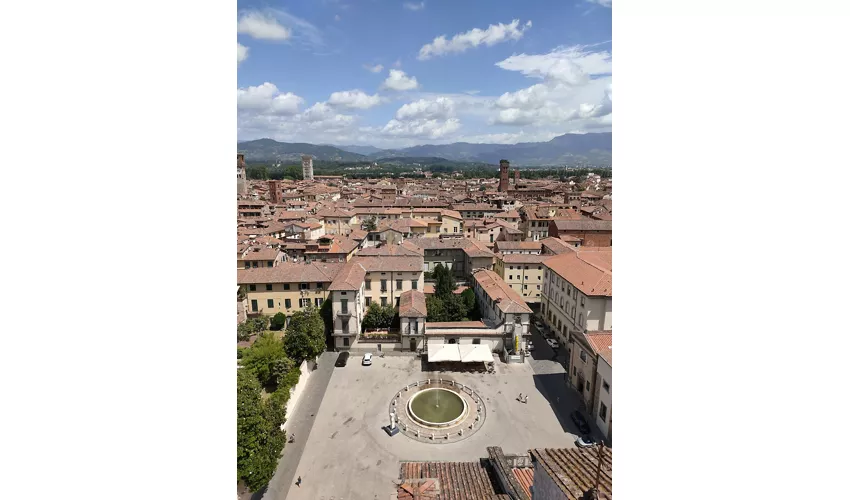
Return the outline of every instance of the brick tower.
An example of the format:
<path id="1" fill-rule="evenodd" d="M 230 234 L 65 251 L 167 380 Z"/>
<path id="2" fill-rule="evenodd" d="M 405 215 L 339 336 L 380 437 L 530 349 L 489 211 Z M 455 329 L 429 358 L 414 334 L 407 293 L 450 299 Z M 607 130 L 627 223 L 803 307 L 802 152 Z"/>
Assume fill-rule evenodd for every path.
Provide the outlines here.
<path id="1" fill-rule="evenodd" d="M 516 188 L 519 184 L 520 180 L 520 173 L 519 169 L 515 169 L 513 173 L 514 173 L 514 185 Z"/>
<path id="2" fill-rule="evenodd" d="M 509 179 L 509 161 L 502 159 L 500 162 L 500 179 L 499 184 L 498 191 L 503 192 L 508 191 Z"/>
<path id="3" fill-rule="evenodd" d="M 270 202 L 274 204 L 281 204 L 281 197 L 280 180 L 269 180 L 268 182 L 269 194 Z"/>
<path id="4" fill-rule="evenodd" d="M 244 154 L 237 153 L 237 193 L 240 195 L 247 195 L 247 183 L 246 164 L 244 160 Z"/>

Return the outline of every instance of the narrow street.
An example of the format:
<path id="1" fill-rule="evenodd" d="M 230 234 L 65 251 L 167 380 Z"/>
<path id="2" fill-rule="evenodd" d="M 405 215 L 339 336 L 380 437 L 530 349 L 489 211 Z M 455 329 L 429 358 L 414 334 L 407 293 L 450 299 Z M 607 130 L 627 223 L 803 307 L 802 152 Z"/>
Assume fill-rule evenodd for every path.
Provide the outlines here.
<path id="1" fill-rule="evenodd" d="M 274 475 L 262 497 L 263 500 L 284 500 L 286 493 L 297 478 L 297 468 L 304 450 L 305 444 L 313 426 L 314 418 L 318 411 L 334 370 L 334 363 L 340 353 L 326 352 L 319 357 L 317 369 L 312 373 L 293 415 L 287 416 L 287 435 L 294 435 L 295 439 L 294 443 L 287 443 Z M 255 494 L 252 499 L 260 499 L 259 494 Z"/>

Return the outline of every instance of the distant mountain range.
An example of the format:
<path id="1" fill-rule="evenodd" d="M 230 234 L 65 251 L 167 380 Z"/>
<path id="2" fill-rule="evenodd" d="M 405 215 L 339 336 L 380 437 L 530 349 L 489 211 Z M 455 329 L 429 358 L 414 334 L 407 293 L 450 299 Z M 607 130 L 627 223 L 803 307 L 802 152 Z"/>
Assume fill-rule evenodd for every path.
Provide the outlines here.
<path id="1" fill-rule="evenodd" d="M 411 157 L 435 157 L 461 162 L 496 164 L 502 159 L 507 159 L 515 166 L 537 166 L 562 165 L 583 162 L 599 165 L 611 165 L 612 133 L 567 134 L 556 137 L 547 142 L 518 143 L 513 145 L 495 144 L 456 143 L 441 145 L 423 145 L 406 148 L 383 150 L 370 146 L 343 146 L 315 145 L 304 143 L 283 143 L 268 139 L 241 142 L 237 144 L 239 152 L 244 153 L 247 161 L 300 161 L 300 154 L 312 154 L 316 160 L 329 161 L 365 161 L 390 158 Z"/>

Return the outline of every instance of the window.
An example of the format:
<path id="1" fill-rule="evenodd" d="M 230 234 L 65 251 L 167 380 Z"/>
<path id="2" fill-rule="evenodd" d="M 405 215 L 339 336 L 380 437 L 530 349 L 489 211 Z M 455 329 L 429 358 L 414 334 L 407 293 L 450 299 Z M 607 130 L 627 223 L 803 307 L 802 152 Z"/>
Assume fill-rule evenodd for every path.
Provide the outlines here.
<path id="1" fill-rule="evenodd" d="M 251 301 L 251 308 L 252 312 L 257 312 L 258 310 L 258 305 L 257 300 L 253 299 Z"/>
<path id="2" fill-rule="evenodd" d="M 385 297 L 381 297 L 381 304 L 382 306 L 386 306 L 387 304 L 387 298 Z"/>
<path id="3" fill-rule="evenodd" d="M 585 305 L 585 298 L 583 295 L 580 300 L 580 303 L 583 308 Z"/>
<path id="4" fill-rule="evenodd" d="M 396 297 L 395 304 L 396 307 L 399 307 L 400 303 L 400 297 Z"/>
<path id="5" fill-rule="evenodd" d="M 308 298 L 302 298 L 304 299 L 299 299 L 299 307 L 303 308 L 311 306 L 310 305 L 310 299 Z"/>
<path id="6" fill-rule="evenodd" d="M 513 266 L 512 265 L 508 267 L 510 268 L 508 269 L 513 270 Z"/>
<path id="7" fill-rule="evenodd" d="M 453 228 L 455 233 L 459 232 L 458 231 L 458 227 L 455 227 Z"/>
<path id="8" fill-rule="evenodd" d="M 250 262 L 245 261 L 244 263 L 244 267 L 245 269 L 249 269 L 251 266 Z"/>
<path id="9" fill-rule="evenodd" d="M 602 385 L 604 391 L 605 389 L 605 392 L 610 393 L 610 386 L 607 382 L 603 380 L 603 384 Z"/>
<path id="10" fill-rule="evenodd" d="M 481 343 L 479 338 L 475 338 L 472 340 L 472 344 L 477 345 L 479 345 Z"/>
<path id="11" fill-rule="evenodd" d="M 416 290 L 418 289 L 418 281 L 416 280 L 411 280 L 411 289 Z"/>
<path id="12" fill-rule="evenodd" d="M 381 292 L 386 292 L 387 290 L 387 280 L 383 279 L 381 281 Z"/>
<path id="13" fill-rule="evenodd" d="M 256 285 L 252 284 L 250 285 L 249 286 L 249 291 L 256 291 Z"/>
<path id="14" fill-rule="evenodd" d="M 587 357 L 585 351 L 581 350 L 580 353 L 580 358 L 582 362 L 586 362 L 587 361 Z"/>
<path id="15" fill-rule="evenodd" d="M 258 268 L 258 261 L 254 261 L 253 263 L 252 261 L 252 267 L 254 268 Z"/>
<path id="16" fill-rule="evenodd" d="M 343 314 L 347 314 L 348 312 L 348 300 L 346 299 L 342 299 L 341 302 L 341 313 Z"/>
<path id="17" fill-rule="evenodd" d="M 366 297 L 365 300 L 366 307 L 369 307 L 371 304 L 371 297 Z"/>
<path id="18" fill-rule="evenodd" d="M 536 285 L 536 289 L 539 290 L 541 289 L 541 286 L 540 285 Z"/>
<path id="19" fill-rule="evenodd" d="M 579 314 L 578 324 L 583 328 L 584 326 L 583 318 L 583 314 Z"/>
<path id="20" fill-rule="evenodd" d="M 303 290 L 308 290 L 309 288 L 309 283 L 300 283 L 300 289 Z"/>
<path id="21" fill-rule="evenodd" d="M 291 308 L 291 299 L 285 299 L 285 308 L 287 309 Z"/>
<path id="22" fill-rule="evenodd" d="M 273 289 L 273 285 L 271 284 L 266 284 L 266 291 L 272 291 Z"/>
<path id="23" fill-rule="evenodd" d="M 607 416 L 607 408 L 605 404 L 601 402 L 600 401 L 599 418 L 604 422 L 606 422 Z"/>
<path id="24" fill-rule="evenodd" d="M 343 340 L 343 346 L 349 346 L 349 339 L 348 337 L 344 337 Z"/>
<path id="25" fill-rule="evenodd" d="M 396 289 L 398 290 L 402 290 L 403 288 L 403 280 L 396 280 Z"/>
<path id="26" fill-rule="evenodd" d="M 523 289 L 528 289 L 528 285 L 526 284 L 524 284 L 523 287 Z M 539 286 L 538 287 L 539 289 Z"/>
<path id="27" fill-rule="evenodd" d="M 573 367 L 573 375 L 574 377 L 577 373 L 576 369 L 577 368 Z"/>
<path id="28" fill-rule="evenodd" d="M 267 263 L 267 267 L 273 267 L 273 261 L 268 261 Z"/>
<path id="29" fill-rule="evenodd" d="M 542 266 L 538 266 L 538 270 L 542 270 Z"/>
<path id="30" fill-rule="evenodd" d="M 371 280 L 366 280 L 365 283 L 365 289 L 367 290 L 371 290 Z"/>
<path id="31" fill-rule="evenodd" d="M 574 297 L 573 297 L 576 301 L 578 298 L 578 289 L 576 288 L 573 289 Z"/>
<path id="32" fill-rule="evenodd" d="M 284 290 L 286 291 L 290 290 L 290 285 L 289 283 L 285 283 L 284 286 Z"/>
<path id="33" fill-rule="evenodd" d="M 513 275 L 509 275 L 509 279 L 513 280 L 511 279 L 513 279 Z"/>
<path id="34" fill-rule="evenodd" d="M 316 308 L 320 308 L 322 306 L 323 300 L 322 298 L 316 298 L 315 300 L 315 304 Z"/>

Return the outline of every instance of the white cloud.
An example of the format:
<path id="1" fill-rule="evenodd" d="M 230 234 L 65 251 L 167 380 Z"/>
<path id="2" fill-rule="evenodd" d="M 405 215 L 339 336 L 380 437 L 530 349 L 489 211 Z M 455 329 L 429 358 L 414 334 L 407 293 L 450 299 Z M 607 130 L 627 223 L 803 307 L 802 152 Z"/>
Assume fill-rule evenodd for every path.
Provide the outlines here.
<path id="1" fill-rule="evenodd" d="M 275 41 L 288 40 L 292 34 L 291 30 L 283 26 L 271 14 L 263 13 L 257 11 L 245 11 L 238 20 L 237 29 L 237 33 L 247 35 L 260 40 L 271 40 Z"/>
<path id="2" fill-rule="evenodd" d="M 611 8 L 612 6 L 612 0 L 586 0 L 587 2 L 596 4 L 604 7 Z"/>
<path id="3" fill-rule="evenodd" d="M 419 85 L 415 77 L 408 77 L 405 72 L 401 70 L 391 69 L 389 72 L 389 77 L 383 82 L 382 87 L 386 89 L 400 91 L 412 90 L 418 88 Z"/>
<path id="4" fill-rule="evenodd" d="M 514 55 L 495 64 L 504 70 L 518 71 L 527 76 L 576 86 L 586 84 L 592 76 L 607 75 L 612 73 L 612 67 L 611 54 L 607 51 L 589 52 L 585 50 L 588 46 L 574 46 L 570 47 L 560 47 L 546 54 L 529 55 L 525 54 Z"/>
<path id="5" fill-rule="evenodd" d="M 515 92 L 507 92 L 503 94 L 496 100 L 495 105 L 500 108 L 512 108 L 516 107 L 525 108 L 538 108 L 544 106 L 549 98 L 552 90 L 550 86 L 543 84 L 536 84 L 532 86 Z"/>
<path id="6" fill-rule="evenodd" d="M 384 66 L 380 64 L 377 64 L 373 66 L 368 65 L 364 64 L 363 67 L 369 71 L 375 73 L 380 73 L 384 68 Z"/>
<path id="7" fill-rule="evenodd" d="M 510 40 L 517 40 L 521 38 L 526 30 L 532 26 L 531 20 L 521 27 L 519 25 L 520 20 L 516 19 L 508 24 L 491 25 L 485 30 L 476 28 L 464 33 L 455 34 L 449 41 L 444 34 L 436 38 L 430 43 L 421 47 L 418 57 L 420 61 L 451 53 L 459 53 L 483 44 L 489 46 Z"/>
<path id="8" fill-rule="evenodd" d="M 480 93 L 480 90 L 467 90 L 462 92 L 465 94 L 472 95 L 474 96 Z"/>
<path id="9" fill-rule="evenodd" d="M 237 41 L 237 65 L 247 59 L 249 51 L 249 48 L 240 44 Z"/>
<path id="10" fill-rule="evenodd" d="M 335 92 L 331 94 L 328 100 L 329 104 L 336 106 L 353 109 L 368 109 L 381 104 L 382 100 L 377 94 L 373 95 L 369 95 L 358 89 L 352 90 Z"/>
<path id="11" fill-rule="evenodd" d="M 397 111 L 395 116 L 397 120 L 434 119 L 446 119 L 454 116 L 455 112 L 454 100 L 446 97 L 439 97 L 432 100 L 421 99 L 417 101 L 405 104 Z"/>
<path id="12" fill-rule="evenodd" d="M 403 3 L 403 7 L 408 10 L 414 11 L 418 11 L 424 9 L 425 5 L 425 1 L 423 1 L 418 3 L 410 2 L 405 2 Z"/>
<path id="13" fill-rule="evenodd" d="M 304 101 L 302 98 L 290 92 L 284 93 L 280 93 L 277 87 L 273 83 L 266 82 L 261 85 L 237 89 L 237 109 L 240 111 L 249 111 L 263 114 L 274 115 L 293 115 L 298 113 L 298 108 Z"/>
<path id="14" fill-rule="evenodd" d="M 428 119 L 408 121 L 402 121 L 394 119 L 390 120 L 381 130 L 383 134 L 394 136 L 417 138 L 437 139 L 457 131 L 460 127 L 460 121 L 456 118 L 451 118 L 447 120 Z"/>

